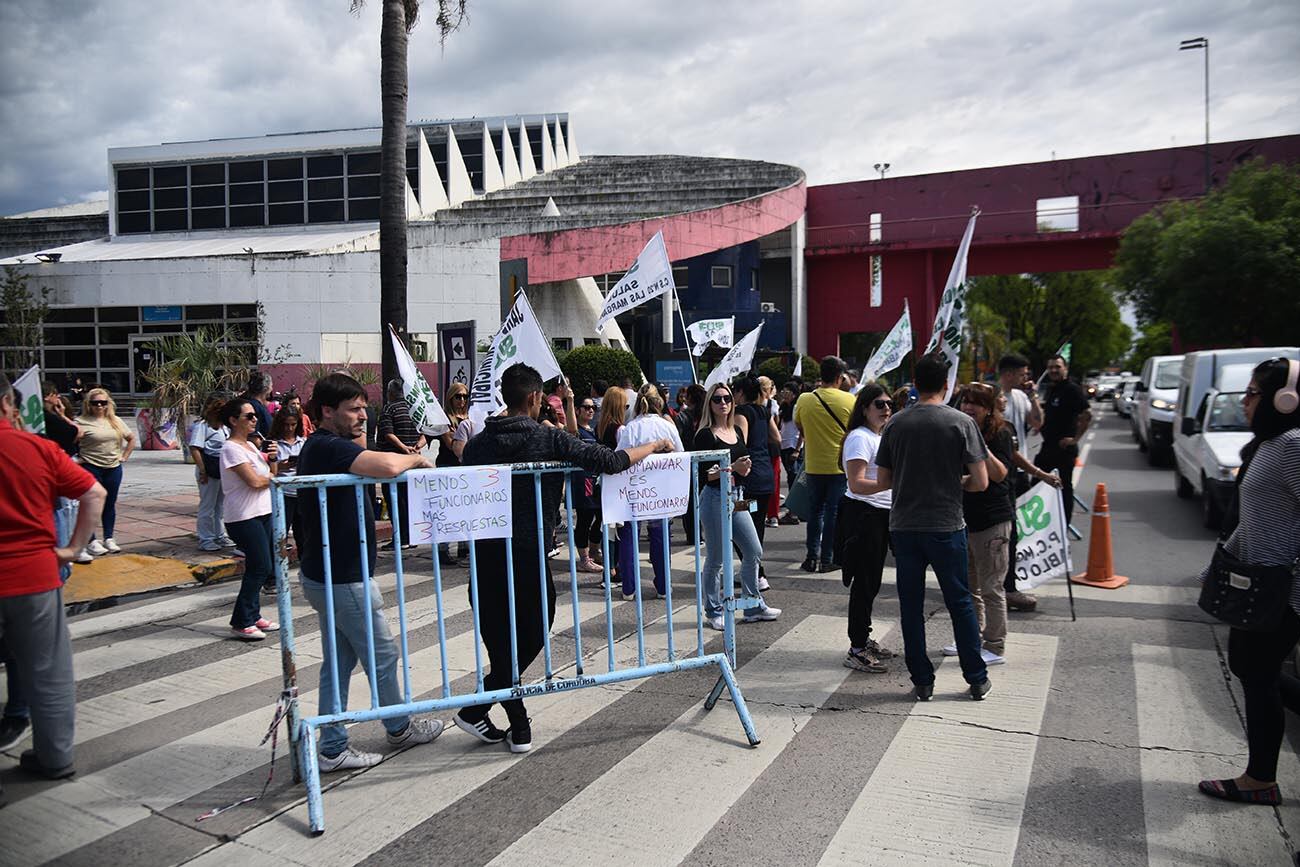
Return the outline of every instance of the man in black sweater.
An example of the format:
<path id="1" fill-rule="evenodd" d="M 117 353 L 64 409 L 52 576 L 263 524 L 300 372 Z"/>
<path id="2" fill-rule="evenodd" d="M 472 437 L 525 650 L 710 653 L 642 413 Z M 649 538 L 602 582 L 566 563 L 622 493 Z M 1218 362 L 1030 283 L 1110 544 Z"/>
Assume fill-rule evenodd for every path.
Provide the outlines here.
<path id="1" fill-rule="evenodd" d="M 462 457 L 463 465 L 492 465 L 547 461 L 563 461 L 593 472 L 618 474 L 653 453 L 673 451 L 668 439 L 620 451 L 586 443 L 562 429 L 538 424 L 537 417 L 544 399 L 541 375 L 529 365 L 515 364 L 503 373 L 501 387 L 506 414 L 486 420 L 483 431 L 467 442 Z M 551 536 L 563 488 L 563 473 L 547 473 L 542 476 L 542 535 L 538 536 L 533 474 L 517 474 L 512 481 L 513 524 L 512 545 L 518 669 L 521 676 L 543 648 L 544 636 L 554 621 L 556 594 L 548 560 L 546 564 L 546 622 L 543 626 L 539 550 Z M 519 686 L 512 679 L 505 539 L 476 541 L 478 596 L 481 635 L 488 652 L 490 669 L 484 678 L 484 690 L 490 691 Z M 509 731 L 503 732 L 488 719 L 490 704 L 465 707 L 455 717 L 456 725 L 485 743 L 497 744 L 507 740 L 512 753 L 528 752 L 532 741 L 529 720 L 521 698 L 501 702 L 509 720 Z"/>

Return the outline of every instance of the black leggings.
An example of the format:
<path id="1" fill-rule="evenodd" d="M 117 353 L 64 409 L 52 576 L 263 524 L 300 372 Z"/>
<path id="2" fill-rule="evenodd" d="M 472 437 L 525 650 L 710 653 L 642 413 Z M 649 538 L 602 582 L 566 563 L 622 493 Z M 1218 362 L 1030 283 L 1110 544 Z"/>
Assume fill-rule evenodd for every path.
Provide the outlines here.
<path id="1" fill-rule="evenodd" d="M 840 503 L 836 527 L 835 553 L 842 570 L 842 579 L 850 588 L 848 634 L 851 647 L 864 648 L 870 638 L 873 606 L 881 586 L 884 563 L 889 544 L 889 510 L 876 507 L 864 502 L 845 496 Z"/>
<path id="2" fill-rule="evenodd" d="M 1300 619 L 1288 604 L 1282 623 L 1274 630 L 1267 632 L 1255 632 L 1231 629 L 1228 646 L 1230 671 L 1241 681 L 1244 696 L 1249 758 L 1246 773 L 1254 779 L 1263 782 L 1275 782 L 1278 758 L 1285 728 L 1284 707 L 1300 714 L 1300 682 L 1295 677 L 1281 673 L 1281 665 L 1300 637 Z"/>
<path id="3" fill-rule="evenodd" d="M 590 507 L 576 506 L 576 523 L 574 527 L 574 538 L 575 546 L 579 554 L 593 544 L 599 546 L 601 537 L 601 509 L 599 505 Z"/>

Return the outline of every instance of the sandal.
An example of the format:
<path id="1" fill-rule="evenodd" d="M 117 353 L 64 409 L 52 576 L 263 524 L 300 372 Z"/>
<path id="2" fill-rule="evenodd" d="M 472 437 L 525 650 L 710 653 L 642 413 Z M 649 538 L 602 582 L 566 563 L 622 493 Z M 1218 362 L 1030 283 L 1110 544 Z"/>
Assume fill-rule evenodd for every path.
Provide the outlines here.
<path id="1" fill-rule="evenodd" d="M 1233 778 L 1223 780 L 1202 780 L 1198 785 L 1199 790 L 1210 797 L 1240 803 L 1249 803 L 1275 806 L 1281 803 L 1280 790 L 1276 783 L 1265 788 L 1254 790 L 1241 789 Z"/>

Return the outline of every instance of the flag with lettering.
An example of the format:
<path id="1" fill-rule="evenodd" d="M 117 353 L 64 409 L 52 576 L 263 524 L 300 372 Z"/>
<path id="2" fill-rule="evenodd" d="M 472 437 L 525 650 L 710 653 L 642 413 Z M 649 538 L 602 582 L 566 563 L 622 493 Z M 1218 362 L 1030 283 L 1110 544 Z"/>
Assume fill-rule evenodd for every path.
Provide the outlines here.
<path id="1" fill-rule="evenodd" d="M 710 342 L 717 344 L 721 348 L 728 349 L 732 347 L 734 339 L 734 317 L 700 320 L 688 326 L 687 331 L 694 345 L 691 351 L 693 355 L 699 356 L 704 352 Z"/>
<path id="2" fill-rule="evenodd" d="M 717 383 L 726 383 L 735 377 L 750 370 L 764 322 L 757 327 L 734 345 L 717 366 L 709 374 L 703 385 L 707 393 Z"/>
<path id="3" fill-rule="evenodd" d="M 410 417 L 417 431 L 428 436 L 439 436 L 450 429 L 450 420 L 414 361 L 402 340 L 390 324 L 390 336 L 393 344 L 399 375 L 403 384 L 403 395 L 408 404 Z"/>
<path id="4" fill-rule="evenodd" d="M 674 285 L 671 266 L 661 232 L 656 232 L 619 282 L 611 289 L 606 297 L 596 325 L 598 331 L 602 330 L 610 319 L 645 302 L 658 297 L 672 289 Z"/>
<path id="5" fill-rule="evenodd" d="M 947 385 L 943 398 L 945 402 L 951 394 L 957 377 L 962 335 L 966 316 L 967 260 L 972 237 L 979 212 L 977 207 L 970 217 L 953 262 L 933 325 L 932 334 L 925 350 L 926 355 L 936 352 L 942 354 L 949 364 Z"/>
<path id="6" fill-rule="evenodd" d="M 500 328 L 493 337 L 487 357 L 477 370 L 471 390 L 469 414 L 474 431 L 481 430 L 486 418 L 499 412 L 504 406 L 500 390 L 501 374 L 515 363 L 524 363 L 536 369 L 544 382 L 562 374 L 552 350 L 551 343 L 542 330 L 525 293 L 520 292 L 517 300 Z"/>
<path id="7" fill-rule="evenodd" d="M 902 362 L 903 358 L 912 350 L 912 333 L 908 303 L 905 298 L 902 315 L 867 363 L 862 372 L 862 382 L 870 382 L 882 375 L 897 368 Z"/>

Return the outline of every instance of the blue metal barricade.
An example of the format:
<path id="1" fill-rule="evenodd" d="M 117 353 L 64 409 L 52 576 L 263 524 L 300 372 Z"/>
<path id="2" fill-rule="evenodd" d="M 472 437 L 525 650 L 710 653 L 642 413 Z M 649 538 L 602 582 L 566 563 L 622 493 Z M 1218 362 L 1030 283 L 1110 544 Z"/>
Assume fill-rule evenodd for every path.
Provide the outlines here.
<path id="1" fill-rule="evenodd" d="M 616 657 L 609 524 L 602 527 L 604 613 L 607 660 L 606 671 L 589 673 L 584 661 L 574 529 L 572 483 L 582 484 L 584 471 L 566 464 L 538 463 L 510 465 L 512 477 L 531 476 L 537 536 L 541 611 L 526 616 L 541 616 L 543 679 L 534 683 L 522 683 L 516 634 L 517 618 L 514 576 L 513 539 L 505 538 L 506 589 L 511 648 L 511 687 L 485 691 L 477 541 L 469 539 L 469 586 L 474 644 L 474 682 L 458 691 L 449 672 L 442 569 L 433 539 L 432 575 L 440 668 L 440 683 L 413 685 L 411 675 L 405 564 L 402 555 L 406 516 L 392 515 L 395 589 L 399 631 L 401 703 L 382 704 L 378 689 L 370 575 L 365 526 L 365 497 L 371 484 L 387 485 L 393 509 L 400 508 L 397 487 L 406 477 L 386 480 L 347 475 L 299 476 L 273 482 L 272 501 L 277 554 L 275 568 L 285 697 L 288 701 L 287 721 L 295 781 L 305 782 L 312 834 L 324 833 L 324 821 L 316 743 L 321 726 L 406 716 L 627 681 L 672 672 L 717 666 L 720 676 L 705 700 L 705 709 L 712 709 L 724 689 L 728 689 L 749 744 L 760 743 L 735 675 L 735 612 L 758 604 L 758 599 L 736 598 L 730 519 L 721 520 L 723 626 L 723 652 L 707 652 L 704 631 L 704 581 L 699 499 L 694 514 L 695 648 L 685 653 L 675 639 L 668 525 L 670 519 L 663 518 L 663 544 L 667 662 L 646 661 L 645 616 L 640 577 L 639 522 L 633 520 L 630 537 L 638 573 L 632 603 L 635 616 L 636 665 L 619 667 Z M 283 492 L 292 489 L 319 502 L 323 556 L 322 664 L 334 672 L 328 713 L 304 713 L 299 700 Z M 367 602 L 364 665 L 370 688 L 368 708 L 351 711 L 342 706 L 339 683 L 352 672 L 338 672 L 330 533 L 358 533 L 362 591 Z M 575 650 L 572 675 L 557 674 L 553 665 L 547 587 L 547 540 L 543 531 L 542 477 L 555 474 L 567 476 L 563 501 L 567 510 L 568 572 Z M 327 495 L 328 488 L 353 488 L 356 500 L 356 526 L 330 528 Z M 698 495 L 700 463 L 717 461 L 725 468 L 730 464 L 728 451 L 691 453 L 691 487 Z M 721 508 L 732 512 L 730 472 L 720 474 Z M 528 514 L 517 501 L 512 506 L 516 514 Z"/>

